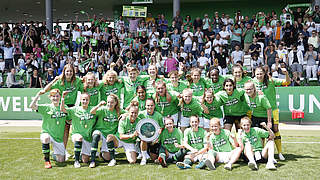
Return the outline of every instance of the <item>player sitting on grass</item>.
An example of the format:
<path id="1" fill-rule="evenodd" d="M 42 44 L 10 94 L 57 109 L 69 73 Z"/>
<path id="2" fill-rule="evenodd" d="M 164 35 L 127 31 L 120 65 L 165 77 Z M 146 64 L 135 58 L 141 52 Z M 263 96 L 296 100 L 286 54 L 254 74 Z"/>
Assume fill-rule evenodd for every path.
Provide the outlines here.
<path id="1" fill-rule="evenodd" d="M 211 170 L 215 170 L 215 166 L 214 164 L 215 162 L 222 163 L 226 163 L 224 167 L 224 168 L 228 170 L 232 170 L 232 164 L 236 162 L 239 158 L 243 150 L 243 146 L 242 143 L 237 141 L 236 137 L 232 135 L 230 131 L 226 129 L 222 129 L 220 123 L 220 119 L 216 118 L 214 118 L 210 120 L 210 133 L 207 137 L 208 141 L 207 145 L 209 150 L 208 153 L 208 157 L 205 161 L 205 165 Z"/>
<path id="2" fill-rule="evenodd" d="M 95 162 L 96 154 L 98 147 L 99 141 L 102 140 L 101 151 L 101 155 L 102 159 L 106 160 L 110 160 L 110 153 L 108 149 L 106 139 L 109 134 L 115 135 L 117 133 L 119 121 L 118 118 L 119 118 L 121 113 L 124 113 L 124 110 L 120 110 L 120 102 L 118 97 L 114 94 L 110 94 L 107 98 L 107 102 L 103 101 L 101 101 L 98 105 L 93 108 L 92 109 L 90 113 L 98 116 L 98 119 L 93 131 L 91 149 L 91 162 L 89 166 L 90 168 L 94 168 L 95 166 Z"/>
<path id="3" fill-rule="evenodd" d="M 93 128 L 96 122 L 96 117 L 90 113 L 90 112 L 93 107 L 94 106 L 88 106 L 90 101 L 90 97 L 87 93 L 81 94 L 80 98 L 81 106 L 75 106 L 71 108 L 65 108 L 65 104 L 64 99 L 68 93 L 67 91 L 64 91 L 62 96 L 61 105 L 61 110 L 65 113 L 66 113 L 71 117 L 72 121 L 72 140 L 74 143 L 74 147 L 75 159 L 74 166 L 75 168 L 79 168 L 81 167 L 80 162 L 80 152 L 82 156 L 82 162 L 87 163 L 88 163 L 89 159 L 89 157 L 91 154 L 91 150 L 92 134 Z"/>
<path id="4" fill-rule="evenodd" d="M 65 162 L 65 147 L 63 143 L 63 139 L 66 119 L 66 114 L 60 111 L 60 91 L 57 89 L 52 89 L 49 94 L 49 99 L 51 100 L 51 104 L 44 104 L 40 105 L 36 104 L 40 96 L 46 92 L 42 90 L 38 92 L 34 100 L 31 103 L 29 107 L 36 111 L 42 115 L 42 129 L 41 133 L 40 138 L 42 145 L 42 151 L 44 155 L 45 164 L 45 168 L 52 168 L 50 161 L 50 142 L 53 146 L 54 153 L 57 158 L 57 162 Z"/>
<path id="5" fill-rule="evenodd" d="M 134 164 L 136 162 L 137 158 L 137 151 L 135 146 L 136 140 L 138 136 L 138 132 L 136 130 L 136 126 L 139 120 L 138 118 L 139 106 L 138 108 L 139 104 L 137 101 L 131 101 L 128 110 L 129 115 L 120 120 L 118 128 L 118 131 L 116 135 L 110 134 L 107 137 L 107 146 L 109 150 L 111 160 L 108 166 L 114 166 L 116 165 L 115 152 L 115 148 L 119 148 L 123 147 L 126 154 L 127 159 L 130 164 Z"/>
<path id="6" fill-rule="evenodd" d="M 256 127 L 251 128 L 251 120 L 247 117 L 242 117 L 240 126 L 241 124 L 242 131 L 239 132 L 240 135 L 245 148 L 244 147 L 245 160 L 250 162 L 248 164 L 252 170 L 257 170 L 258 168 L 256 164 L 256 162 L 267 162 L 266 168 L 272 170 L 276 169 L 275 165 L 273 164 L 277 161 L 274 160 L 274 136 L 275 138 L 273 131 L 267 126 L 265 122 L 260 123 L 264 128 L 268 130 L 269 131 L 266 131 L 260 128 Z M 266 144 L 264 148 L 263 149 L 262 142 L 262 138 L 268 138 L 268 142 Z"/>
<path id="7" fill-rule="evenodd" d="M 203 148 L 204 148 L 204 143 L 206 135 L 206 131 L 202 128 L 199 128 L 199 118 L 196 116 L 191 116 L 190 118 L 190 122 L 191 128 L 187 128 L 184 132 L 184 143 L 183 143 L 185 147 L 189 151 L 185 157 L 183 162 L 177 162 L 176 165 L 181 169 L 188 169 L 192 167 L 192 163 L 194 163 L 203 159 L 204 153 L 201 153 Z"/>
<path id="8" fill-rule="evenodd" d="M 165 117 L 165 128 L 162 132 L 160 136 L 161 147 L 160 147 L 158 160 L 162 167 L 167 167 L 167 163 L 172 163 L 175 161 L 179 161 L 183 160 L 183 158 L 186 152 L 183 145 L 182 144 L 183 139 L 183 135 L 181 131 L 177 128 L 174 128 L 174 121 L 172 117 Z"/>

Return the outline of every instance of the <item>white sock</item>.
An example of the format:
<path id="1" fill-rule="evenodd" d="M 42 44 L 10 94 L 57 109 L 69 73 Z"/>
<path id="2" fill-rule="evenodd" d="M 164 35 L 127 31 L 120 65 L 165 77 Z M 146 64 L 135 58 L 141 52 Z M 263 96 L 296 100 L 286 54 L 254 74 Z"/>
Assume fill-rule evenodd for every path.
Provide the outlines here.
<path id="1" fill-rule="evenodd" d="M 148 156 L 147 151 L 141 151 L 142 155 L 143 158 L 146 159 L 147 159 Z"/>

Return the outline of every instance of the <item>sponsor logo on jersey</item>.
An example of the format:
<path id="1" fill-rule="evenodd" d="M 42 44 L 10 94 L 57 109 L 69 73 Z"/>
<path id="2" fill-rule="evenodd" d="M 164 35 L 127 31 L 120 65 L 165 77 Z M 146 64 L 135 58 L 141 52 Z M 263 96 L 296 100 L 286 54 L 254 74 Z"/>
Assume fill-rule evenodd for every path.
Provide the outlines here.
<path id="1" fill-rule="evenodd" d="M 236 104 L 240 101 L 237 99 L 231 99 L 233 100 L 226 101 L 225 105 L 227 106 L 231 106 Z"/>
<path id="2" fill-rule="evenodd" d="M 117 88 L 112 88 L 114 89 L 110 89 L 106 91 L 105 95 L 109 96 L 111 93 L 116 94 L 117 94 L 118 90 Z"/>
<path id="3" fill-rule="evenodd" d="M 56 112 L 50 116 L 52 117 L 50 118 L 61 118 L 66 117 L 66 114 L 63 112 Z"/>
<path id="4" fill-rule="evenodd" d="M 175 137 L 173 138 L 168 138 L 164 140 L 164 144 L 171 144 L 178 143 L 177 139 Z"/>
<path id="5" fill-rule="evenodd" d="M 80 119 L 81 121 L 86 120 L 94 119 L 92 118 L 95 117 L 91 114 L 84 114 L 84 115 L 80 117 Z"/>
<path id="6" fill-rule="evenodd" d="M 190 144 L 194 144 L 203 143 L 203 139 L 200 137 L 195 137 L 190 139 Z"/>

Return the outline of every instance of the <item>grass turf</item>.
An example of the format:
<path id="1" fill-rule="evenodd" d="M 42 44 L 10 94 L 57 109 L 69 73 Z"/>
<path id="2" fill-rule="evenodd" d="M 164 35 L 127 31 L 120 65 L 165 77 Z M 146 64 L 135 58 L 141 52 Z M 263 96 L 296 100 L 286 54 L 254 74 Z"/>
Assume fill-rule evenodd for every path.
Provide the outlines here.
<path id="1" fill-rule="evenodd" d="M 233 169 L 231 172 L 224 169 L 222 164 L 218 164 L 216 171 L 200 170 L 194 169 L 184 170 L 180 170 L 173 163 L 167 168 L 163 168 L 150 162 L 145 166 L 141 166 L 138 164 L 131 165 L 127 163 L 122 149 L 118 150 L 121 154 L 117 155 L 118 165 L 114 167 L 108 167 L 106 163 L 98 160 L 96 168 L 90 169 L 87 164 L 83 164 L 79 170 L 73 167 L 74 160 L 70 159 L 66 162 L 58 166 L 55 162 L 52 162 L 54 168 L 50 169 L 44 169 L 43 157 L 41 151 L 41 145 L 38 139 L 5 139 L 8 138 L 38 138 L 40 133 L 31 131 L 23 132 L 23 130 L 16 132 L 14 128 L 0 128 L 0 179 L 52 179 L 56 178 L 61 179 L 151 179 L 305 179 L 317 179 L 320 160 L 319 156 L 320 152 L 320 144 L 309 144 L 283 143 L 284 155 L 287 161 L 279 162 L 277 171 L 270 171 L 265 169 L 265 164 L 259 164 L 259 171 L 251 171 L 244 162 L 240 161 L 233 165 Z M 320 142 L 320 132 L 316 131 L 282 131 L 282 138 L 283 142 Z M 67 149 L 71 154 L 73 151 L 73 143 L 69 141 Z"/>

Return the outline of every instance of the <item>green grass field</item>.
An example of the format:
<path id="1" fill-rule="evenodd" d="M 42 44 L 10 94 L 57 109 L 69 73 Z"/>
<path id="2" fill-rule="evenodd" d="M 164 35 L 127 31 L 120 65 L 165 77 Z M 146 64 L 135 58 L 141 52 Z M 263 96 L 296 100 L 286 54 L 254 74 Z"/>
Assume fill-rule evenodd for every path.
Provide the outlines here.
<path id="1" fill-rule="evenodd" d="M 224 169 L 222 164 L 217 166 L 217 170 L 213 171 L 192 169 L 186 170 L 180 170 L 173 164 L 166 168 L 161 168 L 161 166 L 150 163 L 143 167 L 138 164 L 133 165 L 129 165 L 126 160 L 122 149 L 118 151 L 121 153 L 117 155 L 118 165 L 114 167 L 108 167 L 106 162 L 98 161 L 97 168 L 91 169 L 84 163 L 80 169 L 75 169 L 73 166 L 74 159 L 70 159 L 61 166 L 57 166 L 53 161 L 53 169 L 44 169 L 43 157 L 41 151 L 41 144 L 39 139 L 18 139 L 21 138 L 39 138 L 39 133 L 38 128 L 29 127 L 25 128 L 9 127 L 0 127 L 0 179 L 94 179 L 186 179 L 300 179 L 318 179 L 318 171 L 320 163 L 320 131 L 282 131 L 283 148 L 286 161 L 280 162 L 276 171 L 270 171 L 265 169 L 265 164 L 259 164 L 259 171 L 251 171 L 244 162 L 240 161 L 234 165 L 231 172 Z M 70 140 L 67 148 L 70 153 L 73 153 L 73 145 Z M 291 142 L 319 142 L 315 143 L 289 143 Z M 8 139 L 10 138 L 18 138 L 16 139 Z"/>

